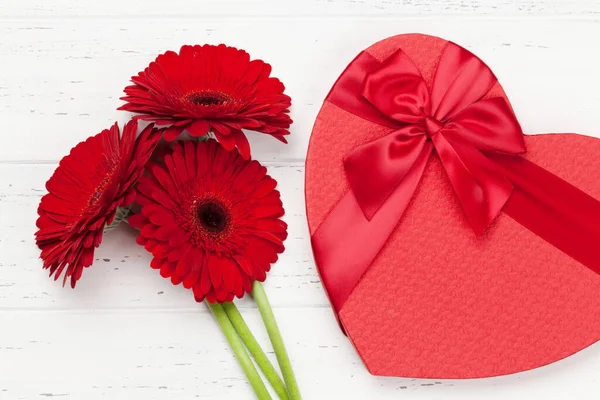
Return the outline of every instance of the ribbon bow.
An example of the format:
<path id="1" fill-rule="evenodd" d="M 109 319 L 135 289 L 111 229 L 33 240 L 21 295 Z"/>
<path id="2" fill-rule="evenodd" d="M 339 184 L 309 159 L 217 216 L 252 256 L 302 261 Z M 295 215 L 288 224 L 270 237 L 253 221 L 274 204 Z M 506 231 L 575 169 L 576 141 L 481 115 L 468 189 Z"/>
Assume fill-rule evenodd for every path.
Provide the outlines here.
<path id="1" fill-rule="evenodd" d="M 481 234 L 498 214 L 510 195 L 513 186 L 497 167 L 485 156 L 485 152 L 512 154 L 525 153 L 525 147 L 522 130 L 506 100 L 501 97 L 482 99 L 496 82 L 496 78 L 487 66 L 472 54 L 457 45 L 449 44 L 443 54 L 430 92 L 417 68 L 402 50 L 398 50 L 378 67 L 367 73 L 360 95 L 374 107 L 367 117 L 394 129 L 390 134 L 354 149 L 343 161 L 351 190 L 368 220 L 373 216 L 418 160 L 428 160 L 434 146 L 444 166 L 470 223 L 477 234 Z"/>
<path id="2" fill-rule="evenodd" d="M 482 234 L 500 212 L 504 212 L 533 232 L 594 271 L 600 273 L 600 226 L 600 202 L 558 177 L 520 156 L 526 151 L 523 132 L 505 97 L 487 96 L 497 81 L 490 69 L 477 56 L 449 41 L 443 51 L 430 90 L 416 66 L 401 49 L 382 62 L 365 52 L 361 53 L 348 67 L 334 86 L 326 100 L 347 111 L 372 122 L 390 128 L 390 132 L 382 137 L 358 146 L 344 157 L 344 167 L 350 190 L 334 207 L 312 237 L 313 250 L 321 276 L 336 314 L 386 242 L 402 216 L 419 183 L 429 159 L 435 151 L 442 163 L 471 226 L 477 235 Z"/>

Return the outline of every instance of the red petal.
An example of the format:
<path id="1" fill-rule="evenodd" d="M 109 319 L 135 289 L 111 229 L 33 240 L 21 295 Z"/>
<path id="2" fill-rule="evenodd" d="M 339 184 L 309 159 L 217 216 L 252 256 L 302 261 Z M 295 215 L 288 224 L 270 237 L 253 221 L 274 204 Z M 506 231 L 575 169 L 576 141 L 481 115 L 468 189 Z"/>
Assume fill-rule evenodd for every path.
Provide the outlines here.
<path id="1" fill-rule="evenodd" d="M 230 135 L 224 135 L 216 131 L 213 132 L 215 136 L 218 141 L 225 149 L 230 151 L 234 149 L 236 144 L 234 137 Z"/>
<path id="2" fill-rule="evenodd" d="M 209 130 L 209 124 L 207 121 L 203 120 L 197 120 L 193 122 L 187 127 L 187 130 L 192 137 L 200 137 L 206 135 Z"/>
<path id="3" fill-rule="evenodd" d="M 232 135 L 234 138 L 239 151 L 242 157 L 247 160 L 250 159 L 250 146 L 246 136 L 244 134 L 241 130 L 234 130 L 236 131 L 232 131 Z"/>
<path id="4" fill-rule="evenodd" d="M 187 259 L 190 264 L 190 270 L 187 275 L 183 281 L 183 286 L 188 289 L 194 287 L 198 281 L 200 275 L 203 262 L 203 253 L 195 248 Z"/>
<path id="5" fill-rule="evenodd" d="M 176 271 L 175 271 L 177 275 L 183 278 L 187 275 L 190 270 L 191 266 L 191 262 L 190 264 L 189 259 L 190 252 L 181 255 L 179 260 L 176 266 Z"/>
<path id="6" fill-rule="evenodd" d="M 178 126 L 172 125 L 164 131 L 164 137 L 166 141 L 170 142 L 176 139 L 182 133 L 185 128 L 185 126 Z"/>
<path id="7" fill-rule="evenodd" d="M 141 213 L 139 214 L 135 214 L 129 217 L 128 219 L 128 223 L 133 227 L 140 229 L 147 223 L 148 223 L 148 219 L 143 215 Z"/>
<path id="8" fill-rule="evenodd" d="M 214 288 L 218 288 L 222 286 L 223 272 L 222 274 L 221 266 L 220 257 L 213 253 L 208 253 L 207 261 L 208 267 L 210 274 L 211 281 Z"/>

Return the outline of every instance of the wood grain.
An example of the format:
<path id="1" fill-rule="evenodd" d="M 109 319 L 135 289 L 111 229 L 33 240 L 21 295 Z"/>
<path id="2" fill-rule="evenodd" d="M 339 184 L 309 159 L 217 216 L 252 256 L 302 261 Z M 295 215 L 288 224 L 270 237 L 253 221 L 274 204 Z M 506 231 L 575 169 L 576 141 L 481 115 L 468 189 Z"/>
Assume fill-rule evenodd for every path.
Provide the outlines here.
<path id="1" fill-rule="evenodd" d="M 223 42 L 247 49 L 254 57 L 266 59 L 273 65 L 273 74 L 285 82 L 289 94 L 293 97 L 292 116 L 295 120 L 288 147 L 260 134 L 250 134 L 254 157 L 262 161 L 303 161 L 312 125 L 324 97 L 340 72 L 359 51 L 378 40 L 397 33 L 419 31 L 444 36 L 472 50 L 488 63 L 503 84 L 527 133 L 579 131 L 597 136 L 600 132 L 593 110 L 600 100 L 600 83 L 596 78 L 598 52 L 586 47 L 587 38 L 600 37 L 600 19 L 580 21 L 532 20 L 503 20 L 372 18 L 341 19 L 332 25 L 327 18 L 238 19 L 234 20 L 221 19 L 199 22 L 194 19 L 143 20 L 94 18 L 90 19 L 26 20 L 11 20 L 0 22 L 0 61 L 2 68 L 0 79 L 0 112 L 5 133 L 26 145 L 0 147 L 0 160 L 57 161 L 78 141 L 98 132 L 117 120 L 125 122 L 130 116 L 115 109 L 123 103 L 119 99 L 130 76 L 145 67 L 158 53 L 185 43 Z"/>
<path id="2" fill-rule="evenodd" d="M 131 16 L 140 17 L 153 16 L 168 17 L 191 16 L 205 18 L 219 17 L 236 18 L 243 18 L 259 16 L 326 16 L 336 19 L 347 15 L 404 16 L 419 15 L 423 16 L 440 15 L 446 16 L 461 15 L 511 16 L 595 16 L 600 14 L 600 4 L 594 0 L 458 0 L 411 0 L 405 1 L 383 0 L 247 0 L 236 0 L 224 1 L 202 0 L 191 2 L 187 0 L 170 0 L 167 8 L 162 0 L 147 0 L 142 2 L 111 0 L 100 2 L 75 2 L 68 0 L 4 0 L 0 7 L 0 15 L 7 17 L 47 17 L 54 18 L 63 16 L 82 17 L 114 17 Z"/>
<path id="3" fill-rule="evenodd" d="M 370 377 L 333 317 L 313 262 L 305 219 L 303 187 L 304 160 L 314 119 L 327 92 L 347 63 L 363 48 L 392 34 L 420 32 L 442 36 L 469 48 L 490 65 L 502 83 L 526 132 L 578 132 L 599 137 L 600 81 L 597 74 L 600 57 L 596 41 L 600 34 L 600 2 L 593 0 L 229 0 L 169 0 L 78 2 L 67 0 L 1 0 L 0 5 L 0 219 L 0 400 L 57 398 L 91 400 L 252 399 L 251 392 L 206 307 L 195 303 L 190 293 L 167 282 L 148 266 L 150 256 L 134 242 L 135 231 L 125 225 L 108 235 L 75 291 L 49 279 L 41 266 L 33 239 L 37 206 L 58 160 L 80 141 L 117 121 L 125 122 L 130 115 L 116 111 L 121 93 L 130 76 L 146 66 L 158 53 L 190 43 L 225 43 L 243 48 L 269 62 L 293 99 L 292 116 L 295 120 L 289 146 L 257 134 L 249 134 L 255 159 L 265 162 L 282 193 L 290 235 L 284 252 L 265 285 L 278 317 L 305 399 L 518 399 L 597 399 L 600 395 L 600 347 L 596 345 L 572 357 L 541 369 L 505 377 L 470 381 L 439 381 Z M 253 303 L 247 299 L 238 303 L 261 343 L 270 348 Z"/>

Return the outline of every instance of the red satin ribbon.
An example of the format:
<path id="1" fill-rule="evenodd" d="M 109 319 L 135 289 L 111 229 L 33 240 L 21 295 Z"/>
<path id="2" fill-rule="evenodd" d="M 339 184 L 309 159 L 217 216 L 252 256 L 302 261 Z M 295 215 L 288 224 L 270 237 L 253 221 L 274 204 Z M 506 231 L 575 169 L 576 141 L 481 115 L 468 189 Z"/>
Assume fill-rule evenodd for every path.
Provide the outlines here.
<path id="1" fill-rule="evenodd" d="M 403 51 L 399 49 L 382 63 L 364 51 L 351 63 L 329 93 L 328 101 L 362 118 L 390 128 L 391 132 L 383 137 L 359 146 L 345 156 L 344 166 L 350 189 L 334 207 L 312 237 L 313 251 L 323 281 L 336 314 L 382 248 L 400 220 L 418 185 L 430 156 L 435 152 L 442 162 L 467 218 L 475 233 L 479 236 L 502 211 L 531 231 L 594 271 L 600 274 L 600 202 L 563 180 L 520 156 L 526 151 L 521 128 L 507 101 L 503 97 L 484 98 L 497 80 L 490 69 L 474 55 L 450 41 L 443 51 L 430 91 L 417 68 Z"/>

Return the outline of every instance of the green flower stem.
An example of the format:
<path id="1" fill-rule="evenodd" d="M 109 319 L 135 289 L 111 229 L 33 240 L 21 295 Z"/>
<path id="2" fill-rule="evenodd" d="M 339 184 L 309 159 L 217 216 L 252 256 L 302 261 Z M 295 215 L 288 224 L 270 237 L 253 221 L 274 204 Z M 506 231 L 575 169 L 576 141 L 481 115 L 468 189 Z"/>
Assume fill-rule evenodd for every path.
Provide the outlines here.
<path id="1" fill-rule="evenodd" d="M 272 399 L 266 388 L 266 387 L 248 354 L 234 327 L 228 317 L 222 305 L 217 303 L 212 303 L 206 302 L 218 323 L 246 376 L 256 395 L 259 400 L 270 400 Z"/>
<path id="2" fill-rule="evenodd" d="M 298 386 L 291 364 L 289 357 L 286 350 L 272 310 L 262 284 L 258 281 L 254 281 L 252 294 L 257 304 L 272 344 L 290 396 L 290 400 L 300 400 L 301 397 Z"/>
<path id="3" fill-rule="evenodd" d="M 285 384 L 252 333 L 243 318 L 235 304 L 231 302 L 222 303 L 223 307 L 233 325 L 252 356 L 270 383 L 281 400 L 288 400 L 289 398 Z"/>

